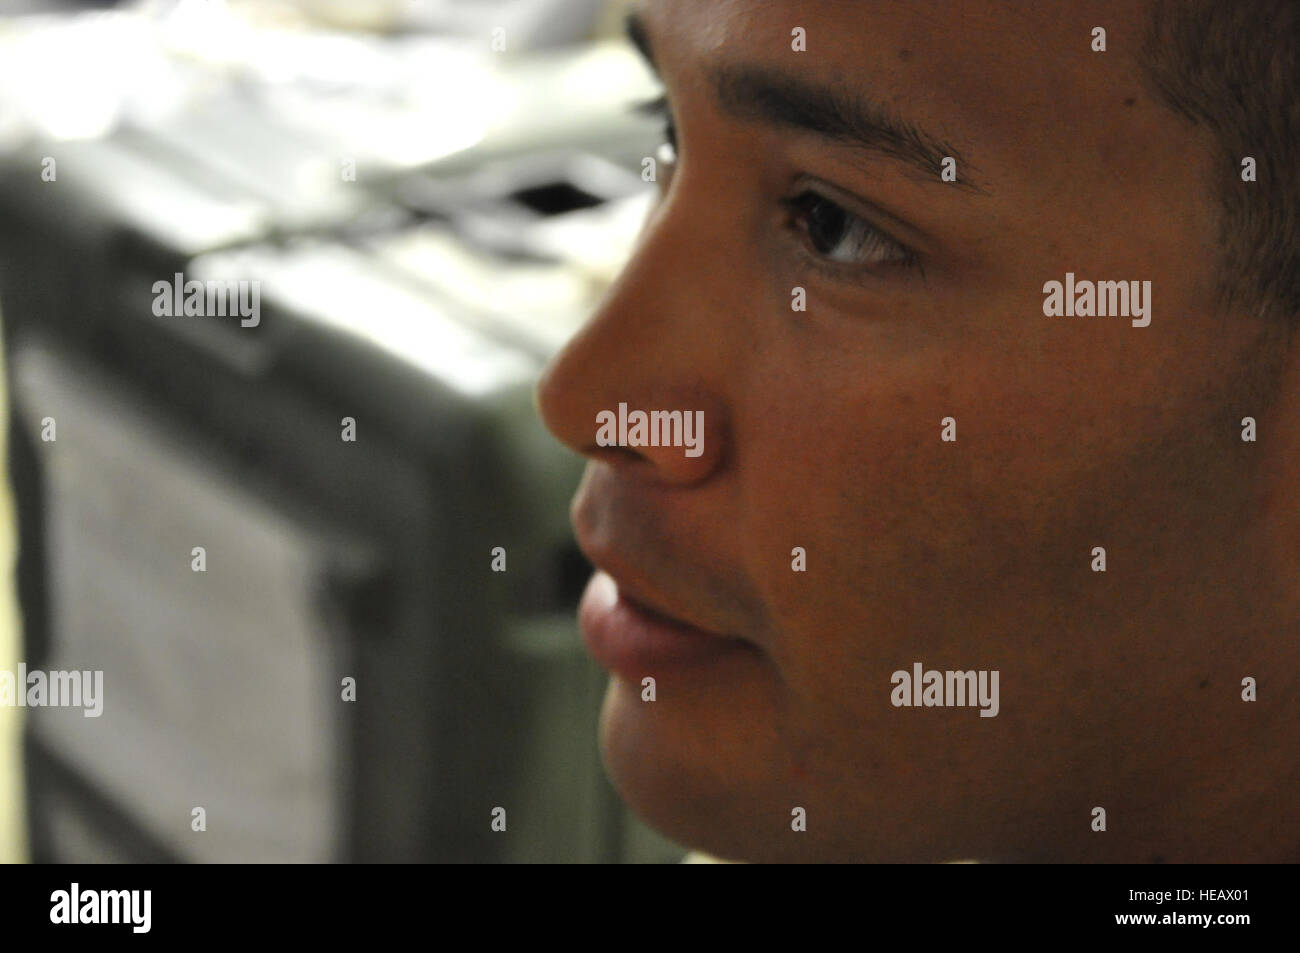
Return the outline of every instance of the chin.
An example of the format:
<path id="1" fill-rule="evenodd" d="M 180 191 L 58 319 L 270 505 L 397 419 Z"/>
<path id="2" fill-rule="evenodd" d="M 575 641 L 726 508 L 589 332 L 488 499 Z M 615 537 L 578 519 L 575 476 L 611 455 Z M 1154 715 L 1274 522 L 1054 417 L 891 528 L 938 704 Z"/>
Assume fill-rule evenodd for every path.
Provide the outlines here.
<path id="1" fill-rule="evenodd" d="M 728 703 L 720 693 L 693 702 L 678 698 L 665 705 L 663 692 L 655 703 L 641 701 L 640 687 L 615 676 L 609 684 L 600 717 L 600 746 L 607 774 L 624 802 L 642 821 L 685 849 L 700 851 L 723 860 L 768 861 L 807 859 L 812 843 L 790 832 L 789 797 L 763 795 L 775 789 L 790 790 L 780 779 L 782 759 L 774 757 L 770 745 L 775 733 L 763 729 L 763 722 L 742 706 Z"/>

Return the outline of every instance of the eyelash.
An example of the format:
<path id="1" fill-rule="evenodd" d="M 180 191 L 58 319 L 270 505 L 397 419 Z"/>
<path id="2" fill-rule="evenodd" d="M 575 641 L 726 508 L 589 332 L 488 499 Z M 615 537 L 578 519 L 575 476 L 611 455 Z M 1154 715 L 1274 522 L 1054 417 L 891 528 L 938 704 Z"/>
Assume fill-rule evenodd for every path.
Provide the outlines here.
<path id="1" fill-rule="evenodd" d="M 669 106 L 667 96 L 663 94 L 637 103 L 633 107 L 633 111 L 639 114 L 658 119 L 664 123 L 662 136 L 665 141 L 672 149 L 675 157 L 677 148 L 676 127 L 672 112 Z"/>
<path id="2" fill-rule="evenodd" d="M 806 247 L 807 257 L 815 268 L 836 278 L 845 278 L 844 273 L 889 268 L 904 270 L 920 269 L 920 263 L 915 252 L 887 234 L 862 217 L 853 213 L 830 197 L 806 187 L 795 194 L 781 199 L 780 204 L 790 214 L 789 229 L 802 233 L 806 244 L 812 241 L 808 223 L 815 209 L 832 209 L 844 216 L 847 221 L 840 237 L 856 232 L 860 235 L 859 246 L 881 251 L 888 256 L 879 261 L 867 263 L 850 263 L 837 261 L 814 247 Z M 676 127 L 666 94 L 635 104 L 633 108 L 636 113 L 661 119 L 664 124 L 663 139 L 672 152 L 671 159 L 661 160 L 675 162 L 678 148 Z"/>

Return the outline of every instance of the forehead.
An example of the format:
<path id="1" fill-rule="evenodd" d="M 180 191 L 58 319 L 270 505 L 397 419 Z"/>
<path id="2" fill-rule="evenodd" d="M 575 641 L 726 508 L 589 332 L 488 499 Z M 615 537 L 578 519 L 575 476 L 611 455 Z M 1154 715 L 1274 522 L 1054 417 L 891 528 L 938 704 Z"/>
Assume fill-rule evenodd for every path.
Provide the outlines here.
<path id="1" fill-rule="evenodd" d="M 1007 172 L 1043 170 L 1043 152 L 1073 144 L 1088 144 L 1089 134 L 1098 140 L 1090 152 L 1118 150 L 1139 140 L 1125 126 L 1134 122 L 1118 108 L 1144 94 L 1136 63 L 1145 24 L 1142 3 L 1051 3 L 992 0 L 647 0 L 637 5 L 661 69 L 670 84 L 707 95 L 706 69 L 721 65 L 758 65 L 866 96 L 949 141 L 969 144 L 974 167 L 1000 168 Z M 1106 29 L 1107 52 L 1092 50 L 1093 28 Z M 806 52 L 792 50 L 795 28 L 804 30 Z"/>

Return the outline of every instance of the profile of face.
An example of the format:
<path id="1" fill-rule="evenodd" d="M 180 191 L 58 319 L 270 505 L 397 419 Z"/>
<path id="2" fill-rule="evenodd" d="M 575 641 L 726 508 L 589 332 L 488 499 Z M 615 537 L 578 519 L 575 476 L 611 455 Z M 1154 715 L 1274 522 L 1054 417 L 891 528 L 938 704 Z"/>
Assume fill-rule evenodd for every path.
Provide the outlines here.
<path id="1" fill-rule="evenodd" d="M 678 843 L 733 860 L 1207 861 L 1297 859 L 1297 569 L 1300 565 L 1300 361 L 1251 312 L 1218 308 L 1215 179 L 1240 170 L 1215 168 L 1204 132 L 1152 98 L 1134 52 L 1146 16 L 1138 3 L 650 1 L 635 9 L 636 30 L 663 83 L 676 153 L 657 164 L 658 197 L 629 263 L 584 328 L 546 370 L 536 396 L 546 427 L 589 461 L 571 510 L 578 543 L 598 569 L 579 610 L 588 647 L 612 674 L 599 729 L 612 783 L 637 813 Z M 603 413 L 696 411 L 704 429 L 698 448 L 599 438 Z M 1130 314 L 1048 313 L 1046 285 L 1136 281 Z M 961 702 L 948 671 L 986 673 L 978 689 Z"/>

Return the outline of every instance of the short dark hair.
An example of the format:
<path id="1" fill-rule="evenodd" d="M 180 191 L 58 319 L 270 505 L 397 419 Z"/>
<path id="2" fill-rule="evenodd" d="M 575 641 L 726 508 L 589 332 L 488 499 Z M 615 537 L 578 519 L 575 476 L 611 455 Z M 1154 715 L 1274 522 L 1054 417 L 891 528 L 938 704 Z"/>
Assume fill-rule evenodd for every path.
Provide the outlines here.
<path id="1" fill-rule="evenodd" d="M 1300 0 L 1152 0 L 1146 39 L 1141 49 L 1141 64 L 1153 92 L 1172 110 L 1211 134 L 1214 145 L 1218 184 L 1212 188 L 1219 205 L 1218 238 L 1222 252 L 1218 304 L 1222 307 L 1247 307 L 1286 323 L 1290 332 L 1300 323 Z M 1249 155 L 1257 162 L 1257 182 L 1242 182 L 1242 160 Z"/>

